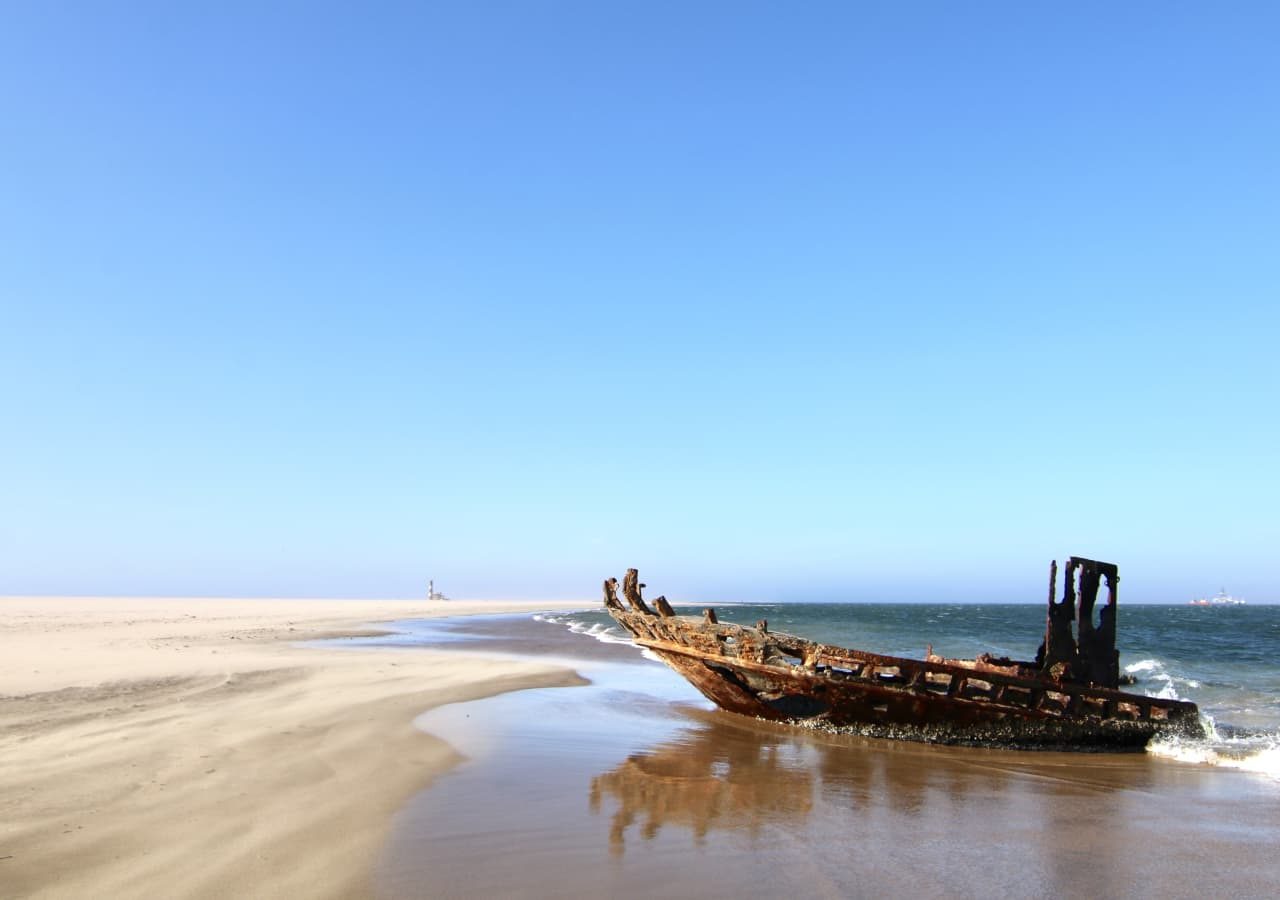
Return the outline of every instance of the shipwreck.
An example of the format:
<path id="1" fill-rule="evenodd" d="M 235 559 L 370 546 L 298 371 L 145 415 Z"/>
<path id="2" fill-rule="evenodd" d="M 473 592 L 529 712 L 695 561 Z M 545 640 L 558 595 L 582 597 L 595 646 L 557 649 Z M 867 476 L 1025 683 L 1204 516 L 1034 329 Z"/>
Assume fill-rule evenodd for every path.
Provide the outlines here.
<path id="1" fill-rule="evenodd" d="M 753 627 L 720 621 L 714 609 L 704 609 L 701 616 L 678 615 L 664 596 L 646 603 L 636 568 L 626 571 L 619 600 L 617 578 L 603 582 L 605 608 L 639 646 L 649 649 L 721 709 L 749 716 L 836 731 L 941 743 L 1033 749 L 1139 750 L 1160 733 L 1202 734 L 1196 704 L 1121 691 L 1116 632 L 1118 569 L 1114 564 L 1071 556 L 1063 567 L 1063 597 L 1056 599 L 1057 562 L 1051 564 L 1045 634 L 1035 660 L 1021 661 L 982 655 L 973 660 L 948 659 L 928 649 L 923 660 L 838 647 L 771 630 L 763 619 Z M 1098 605 L 1098 592 L 1105 583 L 1106 602 Z"/>

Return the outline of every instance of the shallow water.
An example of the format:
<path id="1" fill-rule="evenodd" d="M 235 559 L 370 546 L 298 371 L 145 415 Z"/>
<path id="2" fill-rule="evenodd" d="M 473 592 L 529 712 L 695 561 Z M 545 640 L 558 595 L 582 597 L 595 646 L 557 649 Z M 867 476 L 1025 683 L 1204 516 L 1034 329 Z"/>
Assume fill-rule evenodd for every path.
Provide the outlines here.
<path id="1" fill-rule="evenodd" d="M 400 645 L 431 643 L 445 630 L 459 646 L 491 653 L 531 651 L 570 660 L 582 652 L 577 668 L 594 683 L 586 687 L 526 691 L 432 710 L 418 725 L 447 739 L 469 759 L 410 802 L 399 818 L 376 880 L 379 895 L 389 897 L 589 897 L 793 895 L 825 897 L 871 896 L 906 890 L 922 896 L 1272 896 L 1279 868 L 1272 857 L 1280 839 L 1280 782 L 1254 773 L 1183 763 L 1144 754 L 1023 753 L 955 748 L 827 735 L 750 720 L 714 710 L 680 678 L 627 646 L 595 642 L 557 622 L 499 619 L 417 625 Z"/>

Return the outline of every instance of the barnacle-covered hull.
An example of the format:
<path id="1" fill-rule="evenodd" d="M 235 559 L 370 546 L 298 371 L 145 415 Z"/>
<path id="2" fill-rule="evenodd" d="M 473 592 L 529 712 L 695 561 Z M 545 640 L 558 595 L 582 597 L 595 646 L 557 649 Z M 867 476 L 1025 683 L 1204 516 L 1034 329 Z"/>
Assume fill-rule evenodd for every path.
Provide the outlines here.
<path id="1" fill-rule="evenodd" d="M 754 627 L 719 622 L 712 610 L 700 617 L 680 616 L 661 597 L 654 612 L 634 593 L 635 605 L 627 609 L 606 590 L 607 609 L 638 645 L 649 649 L 722 709 L 749 716 L 862 734 L 937 742 L 1022 748 L 1138 749 L 1162 732 L 1196 733 L 1201 729 L 1195 704 L 1122 692 L 1111 686 L 1069 679 L 1071 667 L 1049 648 L 1038 664 L 986 659 L 971 661 L 948 660 L 931 654 L 924 660 L 893 657 L 832 646 L 769 630 L 763 621 Z M 1118 667 L 1113 649 L 1106 660 L 1108 671 Z M 1071 659 L 1077 670 L 1084 669 L 1078 653 Z"/>

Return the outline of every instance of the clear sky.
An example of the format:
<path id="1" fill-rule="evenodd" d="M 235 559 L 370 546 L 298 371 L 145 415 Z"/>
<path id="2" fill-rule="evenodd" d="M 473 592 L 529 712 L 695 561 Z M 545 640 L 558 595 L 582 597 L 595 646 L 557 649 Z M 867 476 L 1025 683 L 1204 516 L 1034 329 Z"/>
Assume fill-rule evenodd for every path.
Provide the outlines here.
<path id="1" fill-rule="evenodd" d="M 595 597 L 601 579 L 632 565 L 670 599 L 1041 600 L 1048 561 L 1075 553 L 1120 563 L 1123 601 L 1181 601 L 1224 588 L 1253 602 L 1279 599 L 1280 5 L 1272 3 L 751 3 L 747 2 L 169 3 L 10 0 L 0 17 L 0 593 L 420 596 L 429 578 L 451 596 Z"/>

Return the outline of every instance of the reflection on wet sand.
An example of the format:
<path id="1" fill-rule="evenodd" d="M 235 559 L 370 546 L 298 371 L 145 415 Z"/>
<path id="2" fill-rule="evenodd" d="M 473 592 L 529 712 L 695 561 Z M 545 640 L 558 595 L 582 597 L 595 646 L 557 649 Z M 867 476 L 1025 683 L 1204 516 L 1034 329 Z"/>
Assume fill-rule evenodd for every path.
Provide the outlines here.
<path id="1" fill-rule="evenodd" d="M 593 816 L 610 816 L 608 847 L 614 859 L 637 854 L 647 869 L 674 852 L 669 839 L 661 852 L 648 847 L 661 833 L 681 834 L 696 857 L 709 853 L 760 874 L 764 859 L 803 859 L 806 876 L 835 896 L 861 887 L 893 885 L 908 870 L 918 893 L 942 896 L 990 891 L 998 896 L 1129 895 L 1169 890 L 1206 865 L 1232 860 L 1231 881 L 1250 896 L 1266 866 L 1252 844 L 1278 834 L 1274 813 L 1250 825 L 1247 834 L 1230 831 L 1231 814 L 1242 798 L 1222 796 L 1218 803 L 1198 802 L 1202 818 L 1189 827 L 1200 839 L 1195 848 L 1164 849 L 1164 838 L 1185 826 L 1170 819 L 1202 782 L 1204 773 L 1172 767 L 1143 756 L 1010 752 L 940 748 L 821 733 L 747 720 L 719 712 L 693 712 L 686 728 L 590 780 L 589 807 Z M 753 882 L 735 872 L 745 889 Z"/>
<path id="2" fill-rule="evenodd" d="M 700 846 L 710 830 L 739 831 L 756 838 L 766 827 L 804 828 L 804 820 L 821 804 L 825 815 L 851 813 L 865 821 L 878 810 L 899 819 L 926 814 L 956 816 L 981 813 L 981 797 L 999 796 L 1011 773 L 999 765 L 986 765 L 950 747 L 942 752 L 918 745 L 901 745 L 853 736 L 827 735 L 797 728 L 749 720 L 723 713 L 690 711 L 693 723 L 670 739 L 646 751 L 634 753 L 611 770 L 592 779 L 588 805 L 593 814 L 601 814 L 607 800 L 612 802 L 610 852 L 622 854 L 628 834 L 640 823 L 635 833 L 645 840 L 653 839 L 666 824 L 687 829 Z M 1051 778 L 1043 786 L 1063 786 Z"/>
<path id="3" fill-rule="evenodd" d="M 603 795 L 617 802 L 609 834 L 610 853 L 623 853 L 626 833 L 641 817 L 645 818 L 638 832 L 646 841 L 654 838 L 667 822 L 689 828 L 700 845 L 710 829 L 742 829 L 754 836 L 782 815 L 792 819 L 808 816 L 813 807 L 813 777 L 788 758 L 793 749 L 782 740 L 748 740 L 738 731 L 719 722 L 700 726 L 646 752 L 633 754 L 616 768 L 591 780 L 590 810 L 599 813 Z"/>

